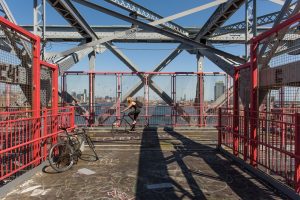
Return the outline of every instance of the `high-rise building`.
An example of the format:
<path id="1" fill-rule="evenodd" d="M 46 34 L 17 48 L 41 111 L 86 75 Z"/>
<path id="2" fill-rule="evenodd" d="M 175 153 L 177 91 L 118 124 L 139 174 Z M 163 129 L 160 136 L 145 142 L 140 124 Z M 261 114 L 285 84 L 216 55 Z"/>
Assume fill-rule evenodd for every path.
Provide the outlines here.
<path id="1" fill-rule="evenodd" d="M 75 91 L 72 91 L 72 96 L 76 98 L 76 94 L 77 95 Z"/>
<path id="2" fill-rule="evenodd" d="M 218 99 L 225 91 L 225 86 L 223 81 L 218 81 L 215 83 L 214 90 L 214 100 Z"/>

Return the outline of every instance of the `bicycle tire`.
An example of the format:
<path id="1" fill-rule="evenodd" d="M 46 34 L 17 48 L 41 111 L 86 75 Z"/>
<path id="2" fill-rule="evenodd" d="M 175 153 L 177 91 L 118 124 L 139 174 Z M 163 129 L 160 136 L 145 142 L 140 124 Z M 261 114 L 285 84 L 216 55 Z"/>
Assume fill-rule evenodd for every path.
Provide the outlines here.
<path id="1" fill-rule="evenodd" d="M 73 149 L 69 144 L 65 143 L 57 143 L 50 149 L 49 156 L 49 161 L 50 165 L 54 170 L 58 172 L 62 172 L 66 171 L 71 168 L 74 163 L 73 154 L 74 153 Z"/>
<path id="2" fill-rule="evenodd" d="M 91 139 L 87 134 L 86 136 L 86 140 L 90 148 L 93 152 L 96 158 L 96 160 L 99 160 L 99 158 L 95 150 L 95 146 Z"/>
<path id="3" fill-rule="evenodd" d="M 111 133 L 118 133 L 119 130 L 117 128 L 121 127 L 122 123 L 121 125 L 122 121 L 123 120 L 117 119 L 113 121 L 112 126 Z M 119 127 L 115 126 L 115 124 L 119 124 L 120 126 Z"/>

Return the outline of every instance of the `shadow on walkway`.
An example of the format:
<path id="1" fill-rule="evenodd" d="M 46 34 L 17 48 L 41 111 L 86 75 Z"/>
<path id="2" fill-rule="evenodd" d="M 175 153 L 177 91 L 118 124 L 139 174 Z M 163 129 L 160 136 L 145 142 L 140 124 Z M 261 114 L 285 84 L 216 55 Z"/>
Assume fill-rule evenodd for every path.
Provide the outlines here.
<path id="1" fill-rule="evenodd" d="M 161 145 L 157 128 L 144 129 L 142 136 L 138 170 L 138 176 L 136 190 L 136 199 L 170 199 L 174 200 L 179 199 L 228 199 L 234 197 L 238 199 L 268 199 L 277 199 L 273 192 L 265 187 L 261 188 L 261 184 L 234 165 L 230 161 L 223 158 L 218 153 L 213 147 L 195 142 L 170 128 L 165 128 L 164 130 L 168 136 L 174 138 L 170 144 L 174 150 L 162 152 Z M 179 173 L 170 175 L 170 168 L 177 165 Z"/>

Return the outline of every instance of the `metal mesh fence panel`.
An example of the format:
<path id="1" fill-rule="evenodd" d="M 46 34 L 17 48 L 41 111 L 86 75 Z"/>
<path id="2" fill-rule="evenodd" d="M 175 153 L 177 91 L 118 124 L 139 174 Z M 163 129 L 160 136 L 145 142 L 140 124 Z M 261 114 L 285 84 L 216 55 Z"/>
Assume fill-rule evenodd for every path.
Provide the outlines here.
<path id="1" fill-rule="evenodd" d="M 18 110 L 25 108 L 31 109 L 32 105 L 32 75 L 33 53 L 33 41 L 32 41 L 24 36 L 17 33 L 13 30 L 3 25 L 0 25 L 1 42 L 0 55 L 0 92 L 1 94 L 0 99 L 0 103 L 1 111 L 5 111 Z"/>
<path id="2" fill-rule="evenodd" d="M 45 108 L 49 108 L 52 107 L 52 87 L 53 89 L 52 80 L 52 73 L 53 73 L 52 69 L 41 65 L 40 78 L 40 89 L 41 107 Z"/>

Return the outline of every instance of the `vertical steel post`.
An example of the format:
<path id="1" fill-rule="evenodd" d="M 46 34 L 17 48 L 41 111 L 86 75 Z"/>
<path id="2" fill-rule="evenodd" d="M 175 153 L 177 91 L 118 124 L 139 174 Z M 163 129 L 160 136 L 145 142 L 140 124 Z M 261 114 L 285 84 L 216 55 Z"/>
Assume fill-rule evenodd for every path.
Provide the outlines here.
<path id="1" fill-rule="evenodd" d="M 249 48 L 248 44 L 249 38 L 250 40 L 251 34 L 251 32 L 254 37 L 257 35 L 257 26 L 256 5 L 256 0 L 246 0 L 245 5 L 245 20 L 246 24 L 245 31 L 245 56 L 247 61 L 248 59 L 249 53 L 248 48 Z"/>
<path id="2" fill-rule="evenodd" d="M 43 136 L 47 136 L 48 134 L 48 115 L 47 108 L 43 109 L 43 129 L 44 127 L 43 132 Z M 47 145 L 44 145 L 43 149 L 42 156 L 43 160 L 46 160 L 47 156 Z"/>
<path id="3" fill-rule="evenodd" d="M 58 68 L 57 66 L 54 70 L 53 68 L 52 77 L 52 110 L 52 122 L 53 120 L 52 127 L 52 132 L 56 132 L 58 129 L 58 96 L 58 77 L 59 71 L 58 73 Z"/>
<path id="4" fill-rule="evenodd" d="M 227 96 L 226 101 L 226 107 L 228 110 L 229 106 L 229 102 L 230 98 L 229 100 L 230 96 L 230 85 L 229 80 L 230 82 L 229 75 L 227 74 L 225 75 L 226 79 L 226 88 L 227 86 L 226 91 L 226 98 Z"/>
<path id="5" fill-rule="evenodd" d="M 89 114 L 90 112 L 89 121 L 89 126 L 94 125 L 95 121 L 95 73 L 96 55 L 95 51 L 92 51 L 92 52 L 88 54 L 89 62 L 89 84 Z"/>
<path id="6" fill-rule="evenodd" d="M 89 71 L 91 72 L 87 73 L 89 74 L 89 115 L 88 119 L 89 119 L 88 125 L 91 126 L 94 124 L 94 80 L 95 76 L 94 72 Z"/>
<path id="7" fill-rule="evenodd" d="M 177 120 L 177 111 L 176 96 L 176 75 L 172 74 L 171 77 L 171 94 L 173 102 L 171 114 L 172 126 L 176 126 Z"/>
<path id="8" fill-rule="evenodd" d="M 196 56 L 197 60 L 197 68 L 198 76 L 196 92 L 196 97 L 195 102 L 196 108 L 198 115 L 198 125 L 199 127 L 204 126 L 204 85 L 203 74 L 203 70 L 204 56 L 200 53 L 198 52 Z"/>
<path id="9" fill-rule="evenodd" d="M 280 87 L 282 88 L 279 90 L 280 99 L 281 115 L 281 121 L 284 122 L 285 122 L 285 117 L 284 113 L 285 115 L 284 109 L 285 95 L 285 91 L 284 87 Z M 280 140 L 281 138 L 280 143 L 280 148 L 283 148 L 285 144 L 285 125 L 286 125 L 285 123 L 281 123 L 280 127 L 281 131 Z"/>
<path id="10" fill-rule="evenodd" d="M 269 90 L 267 95 L 266 112 L 266 144 L 270 145 L 269 144 L 270 130 L 270 123 L 271 115 L 270 117 L 271 107 L 271 94 Z M 266 161 L 266 165 L 269 166 L 270 160 L 270 150 L 266 150 L 265 153 Z M 270 171 L 268 168 L 266 172 L 269 173 Z"/>
<path id="11" fill-rule="evenodd" d="M 117 119 L 120 119 L 121 111 L 121 74 L 119 73 L 117 73 L 117 100 L 116 104 L 117 102 L 116 109 L 116 115 Z"/>
<path id="12" fill-rule="evenodd" d="M 204 82 L 203 78 L 204 79 L 203 73 L 202 71 L 199 75 L 199 125 L 200 127 L 205 126 L 204 115 Z"/>
<path id="13" fill-rule="evenodd" d="M 250 99 L 250 154 L 250 164 L 255 167 L 257 166 L 257 146 L 258 148 L 257 141 L 257 132 L 258 126 L 257 124 L 258 116 L 258 74 L 257 55 L 258 43 L 252 43 L 250 49 L 251 60 L 250 71 L 251 80 L 250 83 L 251 87 L 250 94 L 251 92 Z"/>
<path id="14" fill-rule="evenodd" d="M 220 149 L 222 144 L 222 136 L 221 138 L 222 130 L 222 111 L 220 106 L 218 109 L 218 149 Z"/>
<path id="15" fill-rule="evenodd" d="M 45 38 L 46 26 L 46 4 L 45 0 L 34 0 L 33 17 L 33 25 L 34 33 L 35 35 L 39 35 L 42 39 L 42 45 L 40 53 L 42 55 L 42 59 L 44 59 L 44 52 L 45 44 L 46 36 Z"/>
<path id="16" fill-rule="evenodd" d="M 61 87 L 62 87 L 61 91 L 62 95 L 61 96 L 62 100 L 62 104 L 64 104 L 61 106 L 65 107 L 66 105 L 65 99 L 66 99 L 67 84 L 66 80 L 66 76 L 65 72 L 63 72 L 62 77 L 62 83 Z"/>
<path id="17" fill-rule="evenodd" d="M 233 115 L 233 153 L 236 157 L 238 154 L 238 145 L 239 124 L 239 70 L 236 68 L 234 68 L 234 95 L 233 93 L 234 98 Z"/>
<path id="18" fill-rule="evenodd" d="M 75 107 L 73 106 L 71 107 L 70 108 L 70 128 L 74 128 L 75 126 Z"/>
<path id="19" fill-rule="evenodd" d="M 32 100 L 31 105 L 32 103 L 33 116 L 35 119 L 35 121 L 33 133 L 33 139 L 41 138 L 40 137 L 40 105 L 41 107 L 40 100 L 40 39 L 37 35 L 35 38 L 33 49 L 33 56 L 32 77 Z M 33 145 L 33 156 L 34 160 L 38 159 L 39 153 L 39 143 L 37 140 Z M 36 165 L 39 163 L 35 163 Z"/>
<path id="20" fill-rule="evenodd" d="M 145 74 L 144 77 L 144 94 L 145 114 L 146 117 L 145 122 L 146 124 L 144 125 L 149 125 L 149 113 L 148 109 L 150 108 L 148 108 L 149 104 L 148 106 L 149 102 L 149 91 L 148 74 Z"/>
<path id="21" fill-rule="evenodd" d="M 244 124 L 244 141 L 243 139 L 244 144 L 244 148 L 243 155 L 244 161 L 247 161 L 248 155 L 247 157 L 248 153 L 248 128 L 249 130 L 248 123 L 249 119 L 248 118 L 248 109 L 244 109 L 244 122 L 243 120 Z"/>
<path id="22" fill-rule="evenodd" d="M 299 113 L 295 113 L 295 169 L 294 176 L 295 186 L 295 190 L 298 194 L 300 191 L 300 157 L 300 115 Z"/>

